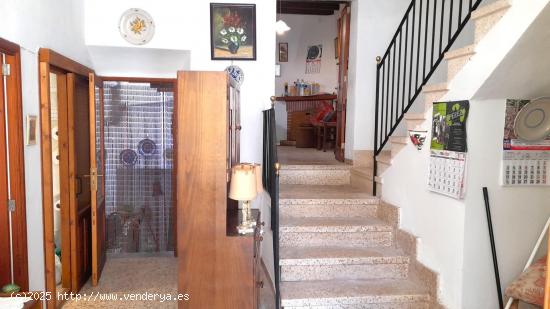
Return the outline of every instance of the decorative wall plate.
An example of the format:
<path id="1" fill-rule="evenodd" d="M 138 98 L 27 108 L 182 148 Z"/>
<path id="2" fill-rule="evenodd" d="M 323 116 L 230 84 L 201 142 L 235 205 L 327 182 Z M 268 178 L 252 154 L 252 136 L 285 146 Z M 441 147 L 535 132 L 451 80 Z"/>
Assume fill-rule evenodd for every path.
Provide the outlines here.
<path id="1" fill-rule="evenodd" d="M 137 153 L 134 150 L 130 149 L 124 149 L 120 154 L 120 159 L 123 164 L 127 166 L 133 166 L 137 163 L 138 157 Z"/>
<path id="2" fill-rule="evenodd" d="M 516 136 L 523 140 L 531 142 L 539 141 L 544 139 L 550 135 L 550 98 L 545 98 L 533 101 L 524 106 L 517 115 L 514 124 L 514 128 Z"/>
<path id="3" fill-rule="evenodd" d="M 122 37 L 131 44 L 138 45 L 142 45 L 147 43 L 154 37 L 155 27 L 152 17 L 145 11 L 138 8 L 131 8 L 124 12 L 121 17 L 119 23 L 119 30 Z"/>
<path id="4" fill-rule="evenodd" d="M 144 139 L 140 141 L 138 145 L 138 150 L 141 155 L 146 156 L 154 154 L 155 150 L 156 150 L 156 146 L 155 142 L 149 139 Z"/>
<path id="5" fill-rule="evenodd" d="M 228 74 L 229 75 L 231 84 L 238 89 L 239 89 L 242 84 L 244 81 L 244 74 L 243 70 L 239 67 L 235 65 L 229 65 L 225 70 Z"/>

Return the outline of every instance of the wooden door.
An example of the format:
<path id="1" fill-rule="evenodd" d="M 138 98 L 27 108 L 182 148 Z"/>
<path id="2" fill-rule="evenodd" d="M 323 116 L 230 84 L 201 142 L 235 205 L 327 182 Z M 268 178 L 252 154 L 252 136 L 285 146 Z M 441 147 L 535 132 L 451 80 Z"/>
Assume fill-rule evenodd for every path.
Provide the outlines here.
<path id="1" fill-rule="evenodd" d="M 92 194 L 91 198 L 92 210 L 92 283 L 94 287 L 98 284 L 104 264 L 106 260 L 106 220 L 105 197 L 105 184 L 103 176 L 105 174 L 104 151 L 104 133 L 103 84 L 100 78 L 91 73 L 89 75 L 89 120 L 90 128 L 89 132 L 90 144 L 90 169 Z"/>
<path id="2" fill-rule="evenodd" d="M 4 86 L 4 77 L 0 75 L 1 79 L 0 88 L 0 287 L 11 282 L 11 259 L 10 236 L 9 210 L 8 205 L 9 196 L 8 183 L 8 173 L 7 152 L 8 146 L 7 139 L 7 135 L 5 123 L 6 117 Z M 0 62 L 2 64 L 3 54 L 0 54 Z"/>
<path id="3" fill-rule="evenodd" d="M 338 37 L 339 53 L 338 57 L 339 61 L 338 89 L 337 112 L 337 132 L 335 150 L 335 156 L 337 160 L 344 161 L 344 157 L 346 126 L 347 87 L 348 83 L 349 44 L 350 42 L 350 7 L 348 5 L 341 10 L 338 22 Z"/>

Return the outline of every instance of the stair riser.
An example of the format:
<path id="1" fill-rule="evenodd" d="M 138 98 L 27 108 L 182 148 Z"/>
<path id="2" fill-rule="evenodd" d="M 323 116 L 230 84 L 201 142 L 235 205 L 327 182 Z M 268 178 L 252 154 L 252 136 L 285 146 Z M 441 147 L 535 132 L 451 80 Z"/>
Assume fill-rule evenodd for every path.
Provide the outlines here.
<path id="1" fill-rule="evenodd" d="M 436 102 L 442 98 L 448 91 L 439 91 L 437 92 L 433 92 L 425 93 L 424 95 L 425 111 L 427 111 L 433 107 L 433 103 Z"/>
<path id="2" fill-rule="evenodd" d="M 366 193 L 371 194 L 373 193 L 373 183 L 372 179 L 368 179 L 367 177 L 360 175 L 354 174 L 352 173 L 350 178 L 351 184 L 354 187 L 365 190 Z"/>
<path id="3" fill-rule="evenodd" d="M 376 217 L 377 205 L 369 205 L 361 204 L 357 205 L 353 204 L 344 204 L 340 205 L 336 204 L 295 204 L 291 205 L 280 205 L 280 215 L 290 217 L 336 217 L 340 218 L 359 217 Z"/>
<path id="4" fill-rule="evenodd" d="M 281 170 L 279 180 L 281 184 L 315 185 L 345 185 L 350 183 L 350 173 L 349 169 L 335 170 L 325 170 L 321 169 L 317 170 L 313 169 L 311 170 Z"/>
<path id="5" fill-rule="evenodd" d="M 282 232 L 280 235 L 280 246 L 287 246 L 306 247 L 315 246 L 348 246 L 377 247 L 387 247 L 392 245 L 392 232 L 353 232 L 349 233 L 319 232 Z"/>
<path id="6" fill-rule="evenodd" d="M 472 56 L 473 55 L 468 55 L 461 57 L 455 58 L 448 60 L 447 61 L 448 71 L 447 69 L 448 75 L 448 81 L 451 81 L 456 75 L 470 60 Z"/>
<path id="7" fill-rule="evenodd" d="M 407 277 L 408 271 L 408 264 L 364 264 L 350 265 L 341 264 L 337 265 L 287 265 L 281 266 L 281 281 L 297 281 L 320 280 L 339 280 L 337 279 L 350 280 L 377 279 L 402 279 Z"/>
<path id="8" fill-rule="evenodd" d="M 500 19 L 506 14 L 507 10 L 501 10 L 493 14 L 475 20 L 475 43 L 480 42 L 483 37 L 487 34 Z"/>
<path id="9" fill-rule="evenodd" d="M 302 306 L 285 306 L 283 300 L 283 308 L 286 309 L 430 309 L 430 305 L 424 302 L 418 303 L 397 303 L 375 304 L 365 302 L 364 304 L 342 304 L 338 305 Z"/>

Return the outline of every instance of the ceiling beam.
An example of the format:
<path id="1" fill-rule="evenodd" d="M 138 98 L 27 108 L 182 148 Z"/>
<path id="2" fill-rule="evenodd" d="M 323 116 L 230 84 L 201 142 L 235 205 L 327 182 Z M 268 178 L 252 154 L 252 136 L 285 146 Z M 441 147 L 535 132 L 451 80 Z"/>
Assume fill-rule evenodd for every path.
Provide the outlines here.
<path id="1" fill-rule="evenodd" d="M 281 1 L 277 3 L 277 12 L 283 14 L 293 14 L 316 15 L 333 15 L 334 11 L 338 11 L 340 7 L 340 1 Z"/>

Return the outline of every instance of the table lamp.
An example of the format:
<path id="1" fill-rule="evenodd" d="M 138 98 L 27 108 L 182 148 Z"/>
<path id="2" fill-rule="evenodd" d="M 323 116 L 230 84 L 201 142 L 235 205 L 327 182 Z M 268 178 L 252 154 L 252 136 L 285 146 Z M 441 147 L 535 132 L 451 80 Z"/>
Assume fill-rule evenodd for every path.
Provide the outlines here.
<path id="1" fill-rule="evenodd" d="M 232 174 L 230 186 L 229 198 L 243 202 L 242 213 L 242 222 L 237 228 L 238 232 L 241 234 L 253 233 L 254 229 L 255 223 L 252 219 L 250 203 L 257 195 L 257 186 L 255 169 L 253 165 L 247 164 L 240 164 L 232 167 Z"/>

